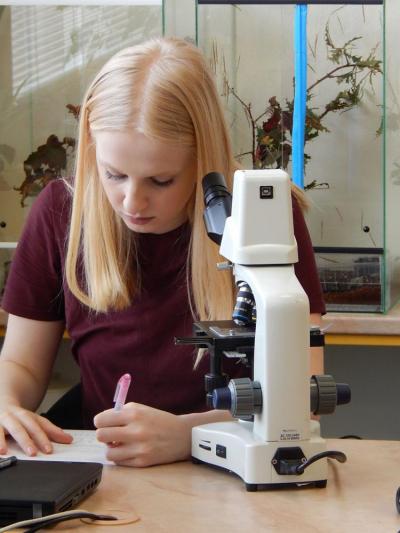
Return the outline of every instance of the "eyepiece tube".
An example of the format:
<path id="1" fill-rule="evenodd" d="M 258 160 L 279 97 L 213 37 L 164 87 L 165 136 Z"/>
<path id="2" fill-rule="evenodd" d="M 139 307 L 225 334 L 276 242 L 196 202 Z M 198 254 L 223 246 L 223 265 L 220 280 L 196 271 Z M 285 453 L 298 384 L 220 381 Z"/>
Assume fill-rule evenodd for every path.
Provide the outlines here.
<path id="1" fill-rule="evenodd" d="M 211 172 L 204 177 L 202 181 L 205 209 L 203 217 L 208 235 L 215 243 L 220 244 L 222 239 L 226 218 L 230 216 L 232 204 L 232 198 L 231 194 L 227 188 L 224 176 L 220 173 L 216 172 Z"/>

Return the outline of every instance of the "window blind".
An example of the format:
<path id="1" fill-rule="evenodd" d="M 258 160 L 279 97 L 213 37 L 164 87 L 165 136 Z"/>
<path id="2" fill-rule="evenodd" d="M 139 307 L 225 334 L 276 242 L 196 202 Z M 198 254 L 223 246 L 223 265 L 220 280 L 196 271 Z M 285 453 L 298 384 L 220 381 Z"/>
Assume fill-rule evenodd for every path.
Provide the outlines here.
<path id="1" fill-rule="evenodd" d="M 154 2 L 154 6 L 51 6 L 47 5 L 11 6 L 11 25 L 13 93 L 21 96 L 75 69 L 82 68 L 99 58 L 109 56 L 117 50 L 134 44 L 155 34 L 161 34 L 161 22 L 160 3 Z"/>

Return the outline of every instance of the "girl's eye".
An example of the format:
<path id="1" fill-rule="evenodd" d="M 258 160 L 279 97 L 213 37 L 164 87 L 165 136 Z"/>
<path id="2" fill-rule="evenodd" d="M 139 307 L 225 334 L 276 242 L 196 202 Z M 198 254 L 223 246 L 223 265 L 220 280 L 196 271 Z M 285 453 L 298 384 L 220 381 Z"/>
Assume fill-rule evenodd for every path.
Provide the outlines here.
<path id="1" fill-rule="evenodd" d="M 116 180 L 121 180 L 127 177 L 128 176 L 124 175 L 113 174 L 107 170 L 106 169 L 105 174 L 107 179 Z"/>
<path id="2" fill-rule="evenodd" d="M 174 180 L 173 179 L 173 178 L 166 180 L 162 181 L 152 177 L 151 180 L 156 186 L 161 187 L 166 187 L 172 184 Z"/>

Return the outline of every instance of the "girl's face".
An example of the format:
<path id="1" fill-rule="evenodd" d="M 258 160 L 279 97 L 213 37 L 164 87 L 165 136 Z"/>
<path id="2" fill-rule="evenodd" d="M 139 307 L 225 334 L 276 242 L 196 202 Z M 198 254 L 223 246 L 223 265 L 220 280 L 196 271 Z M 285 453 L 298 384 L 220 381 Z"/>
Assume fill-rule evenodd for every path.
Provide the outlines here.
<path id="1" fill-rule="evenodd" d="M 192 148 L 150 140 L 137 131 L 123 132 L 110 132 L 104 131 L 95 133 L 96 154 L 99 176 L 105 192 L 112 207 L 122 219 L 128 228 L 136 232 L 162 234 L 177 228 L 187 220 L 187 205 L 194 190 L 196 179 L 195 159 Z"/>

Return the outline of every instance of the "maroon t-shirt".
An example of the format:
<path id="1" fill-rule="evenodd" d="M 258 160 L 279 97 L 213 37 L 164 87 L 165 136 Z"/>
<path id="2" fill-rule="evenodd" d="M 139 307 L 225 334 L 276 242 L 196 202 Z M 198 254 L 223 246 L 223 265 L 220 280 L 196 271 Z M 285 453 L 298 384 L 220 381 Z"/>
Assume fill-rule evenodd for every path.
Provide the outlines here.
<path id="1" fill-rule="evenodd" d="M 192 346 L 174 346 L 174 337 L 192 335 L 192 318 L 188 302 L 185 274 L 190 229 L 188 223 L 163 235 L 139 234 L 139 250 L 142 269 L 142 290 L 129 307 L 122 311 L 95 313 L 83 305 L 72 295 L 65 281 L 64 270 L 71 197 L 63 181 L 55 180 L 42 191 L 32 207 L 13 260 L 1 306 L 9 313 L 31 319 L 48 321 L 63 320 L 72 341 L 72 352 L 80 368 L 83 396 L 83 415 L 85 426 L 92 429 L 94 414 L 111 407 L 116 384 L 121 375 L 129 371 L 133 379 L 127 400 L 141 403 L 177 414 L 205 411 L 204 375 L 208 370 L 208 358 L 204 357 L 199 366 L 194 370 L 195 351 Z M 296 202 L 294 202 L 294 222 L 300 261 L 296 266 L 296 273 L 310 300 L 311 312 L 325 312 L 311 244 L 303 216 Z M 227 361 L 224 368 L 230 376 L 237 377 L 242 366 Z"/>

